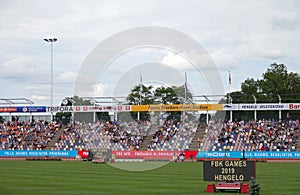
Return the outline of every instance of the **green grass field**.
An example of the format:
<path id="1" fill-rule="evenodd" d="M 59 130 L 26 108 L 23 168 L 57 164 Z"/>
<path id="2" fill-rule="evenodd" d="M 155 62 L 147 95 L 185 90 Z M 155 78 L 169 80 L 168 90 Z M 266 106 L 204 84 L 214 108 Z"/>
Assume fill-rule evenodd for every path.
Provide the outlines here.
<path id="1" fill-rule="evenodd" d="M 170 163 L 162 167 L 153 170 L 136 172 L 121 170 L 105 164 L 94 164 L 90 162 L 48 161 L 2 161 L 0 163 L 0 194 L 116 194 L 120 195 L 133 194 L 140 194 L 144 195 L 149 194 L 198 194 L 209 194 L 204 192 L 208 183 L 203 181 L 202 172 L 202 162 Z M 300 194 L 300 163 L 269 163 L 259 162 L 257 165 L 257 180 L 261 185 L 261 194 L 295 195 Z M 237 194 L 235 193 L 218 193 L 221 194 Z"/>

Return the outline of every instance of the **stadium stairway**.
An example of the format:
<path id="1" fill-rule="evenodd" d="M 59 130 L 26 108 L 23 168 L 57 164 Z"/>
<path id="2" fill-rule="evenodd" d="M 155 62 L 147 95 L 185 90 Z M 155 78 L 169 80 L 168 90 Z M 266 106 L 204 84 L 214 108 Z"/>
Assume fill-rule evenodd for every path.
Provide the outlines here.
<path id="1" fill-rule="evenodd" d="M 206 126 L 200 126 L 199 129 L 198 127 L 195 135 L 192 141 L 191 142 L 190 146 L 190 150 L 198 150 L 198 138 L 202 139 L 202 141 L 205 133 L 205 130 Z"/>
<path id="2" fill-rule="evenodd" d="M 46 147 L 45 150 L 52 150 L 50 149 L 54 148 L 55 144 L 59 138 L 64 132 L 64 130 L 68 127 L 64 125 L 63 124 L 62 128 L 60 128 L 52 139 L 48 142 Z"/>
<path id="3" fill-rule="evenodd" d="M 152 138 L 156 131 L 160 126 L 161 125 L 152 124 L 148 132 L 147 136 L 144 137 L 143 142 L 140 149 L 142 150 L 146 150 L 148 149 L 148 145 L 149 145 L 152 139 Z"/>

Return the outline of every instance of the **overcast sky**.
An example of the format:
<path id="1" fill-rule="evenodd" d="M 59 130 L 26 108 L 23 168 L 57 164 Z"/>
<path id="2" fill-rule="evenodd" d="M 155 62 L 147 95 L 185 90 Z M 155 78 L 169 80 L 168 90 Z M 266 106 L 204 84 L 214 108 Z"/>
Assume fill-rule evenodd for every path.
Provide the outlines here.
<path id="1" fill-rule="evenodd" d="M 216 1 L 205 1 L 193 0 L 187 1 L 163 0 L 75 1 L 56 0 L 51 1 L 31 0 L 0 0 L 0 79 L 1 87 L 0 98 L 9 98 L 22 97 L 30 99 L 38 105 L 50 105 L 50 45 L 42 40 L 46 38 L 57 37 L 59 41 L 54 44 L 54 104 L 58 105 L 64 97 L 72 96 L 74 92 L 74 82 L 82 64 L 90 52 L 101 42 L 119 32 L 133 28 L 147 26 L 158 26 L 170 28 L 183 33 L 194 39 L 205 49 L 216 65 L 221 75 L 225 92 L 229 91 L 228 80 L 228 70 L 231 71 L 232 81 L 231 90 L 239 90 L 241 82 L 248 78 L 260 78 L 272 62 L 284 63 L 290 71 L 300 72 L 300 35 L 300 1 L 278 1 L 274 0 L 266 1 L 240 1 L 236 0 Z M 96 96 L 123 95 L 127 90 L 117 95 L 114 89 L 124 85 L 123 78 L 130 74 L 131 82 L 128 78 L 128 89 L 139 82 L 139 71 L 136 71 L 136 77 L 128 72 L 135 66 L 149 62 L 162 63 L 172 66 L 183 75 L 187 71 L 189 87 L 196 95 L 209 94 L 209 90 L 202 86 L 203 79 L 194 76 L 187 61 L 175 53 L 162 50 L 145 48 L 126 53 L 115 60 L 107 70 L 106 77 L 94 85 Z M 171 78 L 166 81 L 162 79 L 161 83 L 168 85 L 184 83 L 184 77 L 177 79 L 164 74 L 160 76 Z M 151 83 L 151 79 L 144 78 L 143 82 Z M 153 82 L 160 83 L 159 77 Z"/>

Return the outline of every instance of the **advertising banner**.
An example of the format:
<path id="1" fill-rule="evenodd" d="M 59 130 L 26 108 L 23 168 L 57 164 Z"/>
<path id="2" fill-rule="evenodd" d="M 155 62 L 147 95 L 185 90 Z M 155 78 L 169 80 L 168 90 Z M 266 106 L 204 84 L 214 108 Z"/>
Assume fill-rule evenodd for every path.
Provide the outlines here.
<path id="1" fill-rule="evenodd" d="M 285 110 L 289 109 L 288 106 L 289 105 L 285 103 L 281 104 L 269 103 L 265 103 L 267 104 L 239 104 L 239 110 Z"/>
<path id="2" fill-rule="evenodd" d="M 121 151 L 115 150 L 111 153 L 114 154 L 117 159 L 142 159 L 146 158 L 161 159 L 172 159 L 175 157 L 176 159 L 180 152 L 178 151 L 149 151 L 145 150 L 129 151 Z"/>
<path id="3" fill-rule="evenodd" d="M 19 106 L 14 106 L 16 107 L 6 106 L 0 107 L 0 113 L 26 113 L 41 112 L 45 113 L 70 112 L 131 112 L 129 111 L 138 112 L 160 112 L 183 111 L 211 111 L 224 110 L 228 111 L 230 110 L 249 111 L 256 110 L 260 111 L 269 110 L 300 110 L 300 103 L 263 103 L 265 104 L 260 103 L 258 104 L 174 104 L 142 105 L 115 105 L 109 106 L 105 105 L 73 106 Z"/>
<path id="4" fill-rule="evenodd" d="M 253 151 L 245 151 L 245 158 L 264 159 L 300 159 L 300 152 L 279 152 L 257 151 L 259 152 Z M 201 151 L 200 153 L 199 151 L 196 157 L 197 158 L 205 158 L 203 159 L 210 158 L 218 158 L 218 159 L 222 158 L 226 159 L 227 158 L 243 158 L 243 152 L 241 151 L 226 151 L 222 152 L 206 151 L 208 152 Z"/>
<path id="5" fill-rule="evenodd" d="M 22 113 L 31 112 L 46 112 L 46 106 L 21 106 L 17 107 L 17 112 L 24 112 Z"/>
<path id="6" fill-rule="evenodd" d="M 291 110 L 300 110 L 300 103 L 289 103 L 288 105 L 288 109 Z"/>
<path id="7" fill-rule="evenodd" d="M 87 150 L 78 150 L 78 155 L 83 159 L 87 159 L 89 155 L 89 151 Z"/>
<path id="8" fill-rule="evenodd" d="M 131 105 L 132 111 L 137 112 L 141 111 L 141 112 L 145 111 L 149 111 L 149 105 Z"/>
<path id="9" fill-rule="evenodd" d="M 0 112 L 13 113 L 22 113 L 39 112 L 46 112 L 46 106 L 18 106 L 14 107 L 0 107 Z"/>
<path id="10" fill-rule="evenodd" d="M 0 150 L 0 157 L 76 157 L 77 153 L 78 153 L 77 150 L 38 150 Z"/>
<path id="11" fill-rule="evenodd" d="M 72 112 L 74 111 L 73 106 L 52 106 L 54 107 L 49 106 L 49 108 L 48 106 L 46 110 L 48 113 L 55 112 Z"/>
<path id="12" fill-rule="evenodd" d="M 0 107 L 0 112 L 4 113 L 17 112 L 17 107 Z"/>
<path id="13" fill-rule="evenodd" d="M 221 104 L 158 104 L 156 105 L 132 105 L 132 111 L 143 111 L 158 112 L 162 112 L 181 111 L 198 111 L 217 110 L 221 110 L 223 109 L 223 105 Z"/>
<path id="14" fill-rule="evenodd" d="M 185 160 L 186 159 L 195 159 L 198 152 L 197 150 L 187 150 L 189 151 L 184 151 Z"/>
<path id="15" fill-rule="evenodd" d="M 109 106 L 101 105 L 97 105 L 95 106 L 61 106 L 51 107 L 47 107 L 47 112 L 126 112 L 131 111 L 131 105 L 119 105 Z"/>
<path id="16" fill-rule="evenodd" d="M 218 110 L 223 110 L 223 104 L 211 104 L 211 110 L 215 111 Z"/>

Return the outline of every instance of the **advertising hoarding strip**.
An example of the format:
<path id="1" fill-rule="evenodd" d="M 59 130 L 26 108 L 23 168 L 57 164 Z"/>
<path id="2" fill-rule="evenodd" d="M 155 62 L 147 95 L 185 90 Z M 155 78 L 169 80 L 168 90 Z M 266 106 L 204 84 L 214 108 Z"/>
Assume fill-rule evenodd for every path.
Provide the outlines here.
<path id="1" fill-rule="evenodd" d="M 245 151 L 245 158 L 258 159 L 300 159 L 300 152 L 294 151 L 296 152 L 281 152 L 261 151 L 257 151 L 259 152 L 253 151 Z M 212 151 L 203 152 L 205 151 L 201 151 L 197 154 L 196 158 L 202 158 L 206 159 L 213 158 L 225 158 L 223 159 L 230 158 L 243 158 L 243 152 L 241 151 L 222 151 L 218 152 Z"/>
<path id="2" fill-rule="evenodd" d="M 45 113 L 68 112 L 131 112 L 129 111 L 138 112 L 155 112 L 178 111 L 213 111 L 222 110 L 245 111 L 251 111 L 256 110 L 260 111 L 271 110 L 300 110 L 300 103 L 260 103 L 258 104 L 169 104 L 147 105 L 114 105 L 110 106 L 104 105 L 91 106 L 93 105 L 85 106 L 30 106 L 16 106 L 12 107 L 8 106 L 0 107 L 0 113 Z"/>
<path id="3" fill-rule="evenodd" d="M 76 150 L 0 150 L 0 157 L 76 157 L 76 156 L 78 153 L 78 151 Z"/>

